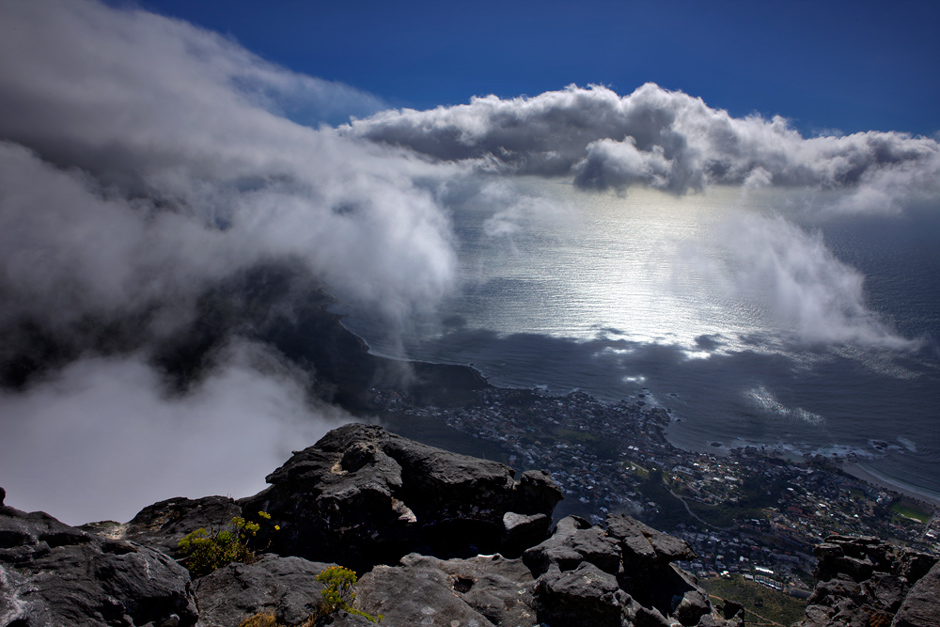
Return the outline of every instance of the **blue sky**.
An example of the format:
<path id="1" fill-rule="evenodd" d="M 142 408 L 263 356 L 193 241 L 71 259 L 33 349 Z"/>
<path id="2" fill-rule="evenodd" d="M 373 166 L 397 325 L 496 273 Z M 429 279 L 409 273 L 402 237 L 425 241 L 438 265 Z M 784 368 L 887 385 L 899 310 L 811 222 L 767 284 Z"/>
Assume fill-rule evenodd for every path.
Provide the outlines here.
<path id="1" fill-rule="evenodd" d="M 473 95 L 531 96 L 571 84 L 604 84 L 624 95 L 648 81 L 704 99 L 709 106 L 726 109 L 735 117 L 757 112 L 768 118 L 780 113 L 805 135 L 831 131 L 894 130 L 933 136 L 940 128 L 940 36 L 940 2 L 711 1 L 617 2 L 515 1 L 459 3 L 350 0 L 345 2 L 234 0 L 141 0 L 141 7 L 229 35 L 260 56 L 299 72 L 346 83 L 379 96 L 392 106 L 423 109 L 467 102 Z"/>

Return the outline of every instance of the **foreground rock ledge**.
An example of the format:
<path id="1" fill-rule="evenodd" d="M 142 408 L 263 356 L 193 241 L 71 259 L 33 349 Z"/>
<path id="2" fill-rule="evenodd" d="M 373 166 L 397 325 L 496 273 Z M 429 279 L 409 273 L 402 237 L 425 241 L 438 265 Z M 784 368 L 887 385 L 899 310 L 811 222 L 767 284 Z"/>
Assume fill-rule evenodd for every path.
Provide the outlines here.
<path id="1" fill-rule="evenodd" d="M 193 625 L 197 617 L 195 597 L 188 572 L 165 553 L 131 542 L 105 538 L 68 526 L 41 512 L 27 513 L 2 505 L 4 493 L 0 488 L 0 625 L 13 627 L 127 625 Z"/>
<path id="2" fill-rule="evenodd" d="M 801 627 L 940 627 L 940 564 L 937 557 L 904 547 L 899 547 L 872 537 L 853 537 L 833 535 L 814 549 L 818 562 L 815 576 L 817 583 Z"/>
<path id="3" fill-rule="evenodd" d="M 280 525 L 280 530 L 261 539 L 272 552 L 323 561 L 335 561 L 362 571 L 378 564 L 393 564 L 412 551 L 442 557 L 466 557 L 482 553 L 517 554 L 548 536 L 551 524 L 551 513 L 563 494 L 546 472 L 527 471 L 516 482 L 513 469 L 503 464 L 452 453 L 393 435 L 376 425 L 350 424 L 330 432 L 315 445 L 294 454 L 290 460 L 265 479 L 272 487 L 240 503 L 249 516 L 264 510 Z"/>
<path id="4" fill-rule="evenodd" d="M 178 497 L 146 507 L 128 524 L 98 523 L 76 530 L 42 513 L 27 514 L 4 506 L 0 511 L 0 624 L 21 627 L 92 625 L 233 627 L 258 612 L 273 613 L 281 624 L 298 624 L 316 611 L 323 587 L 315 577 L 330 565 L 339 564 L 362 571 L 355 605 L 367 613 L 384 615 L 383 625 L 550 625 L 554 626 L 693 625 L 728 624 L 717 616 L 693 579 L 670 564 L 693 555 L 687 545 L 624 516 L 612 516 L 604 529 L 572 516 L 551 527 L 551 514 L 562 493 L 546 473 L 530 470 L 516 479 L 514 470 L 502 464 L 451 453 L 398 437 L 376 426 L 348 425 L 329 433 L 314 446 L 299 452 L 267 478 L 272 487 L 240 501 L 215 496 L 194 500 Z M 257 538 L 260 557 L 250 564 L 230 564 L 196 581 L 173 559 L 180 537 L 200 527 L 223 527 L 235 514 L 255 518 L 260 510 L 270 514 Z M 317 624 L 370 625 L 363 617 L 341 613 L 320 619 Z"/>
<path id="5" fill-rule="evenodd" d="M 371 615 L 385 615 L 381 625 L 399 627 L 415 625 L 593 627 L 727 627 L 744 625 L 740 607 L 730 602 L 717 612 L 694 579 L 671 562 L 693 558 L 689 545 L 624 515 L 611 515 L 602 527 L 571 516 L 551 527 L 551 513 L 561 493 L 545 472 L 528 472 L 516 480 L 511 469 L 501 464 L 458 455 L 399 438 L 375 426 L 347 425 L 295 455 L 268 478 L 271 488 L 241 501 L 220 497 L 170 499 L 145 508 L 128 524 L 100 523 L 73 529 L 40 512 L 28 514 L 2 505 L 4 493 L 0 487 L 0 626 L 21 627 L 116 625 L 132 627 L 234 627 L 258 612 L 272 613 L 281 625 L 297 625 L 316 611 L 323 587 L 315 578 L 328 566 L 339 564 L 361 570 L 355 606 Z M 940 572 L 936 558 L 867 538 L 835 537 L 819 547 L 819 583 L 803 626 L 842 625 L 937 625 Z M 260 510 L 270 513 L 255 562 L 231 564 L 195 581 L 173 559 L 179 538 L 198 527 L 223 526 L 235 515 L 254 516 Z M 316 625 L 372 625 L 365 618 L 340 612 L 317 620 Z"/>

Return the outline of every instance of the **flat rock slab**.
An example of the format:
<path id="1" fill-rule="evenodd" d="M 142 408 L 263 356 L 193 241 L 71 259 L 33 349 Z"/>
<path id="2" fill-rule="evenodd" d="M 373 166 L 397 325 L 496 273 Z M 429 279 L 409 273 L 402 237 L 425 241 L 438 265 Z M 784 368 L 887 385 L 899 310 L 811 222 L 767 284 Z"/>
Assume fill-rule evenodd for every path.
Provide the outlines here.
<path id="1" fill-rule="evenodd" d="M 454 591 L 452 578 L 441 570 L 432 566 L 418 565 L 402 567 L 392 567 L 380 565 L 362 577 L 357 586 L 356 606 L 374 616 L 383 615 L 381 625 L 392 627 L 409 627 L 423 625 L 438 625 L 448 627 L 496 627 L 487 617 L 475 610 Z"/>
<path id="2" fill-rule="evenodd" d="M 621 568 L 621 549 L 616 538 L 612 538 L 600 527 L 592 526 L 585 520 L 575 516 L 569 516 L 558 522 L 553 536 L 522 554 L 525 563 L 536 572 L 541 573 L 548 571 L 551 565 L 557 565 L 561 571 L 575 569 L 582 561 L 590 562 L 605 572 L 616 575 Z"/>
<path id="3" fill-rule="evenodd" d="M 431 568 L 439 570 L 449 577 L 452 590 L 460 599 L 495 625 L 529 626 L 537 624 L 534 597 L 535 580 L 530 571 L 520 559 L 506 559 L 499 555 L 482 555 L 467 559 L 455 559 L 445 560 L 410 553 L 401 560 L 402 568 Z"/>
<path id="4" fill-rule="evenodd" d="M 644 561 L 659 564 L 669 563 L 674 561 L 695 559 L 696 554 L 689 544 L 682 539 L 667 535 L 625 515 L 609 515 L 607 519 L 607 534 L 621 543 L 624 550 L 624 560 Z"/>

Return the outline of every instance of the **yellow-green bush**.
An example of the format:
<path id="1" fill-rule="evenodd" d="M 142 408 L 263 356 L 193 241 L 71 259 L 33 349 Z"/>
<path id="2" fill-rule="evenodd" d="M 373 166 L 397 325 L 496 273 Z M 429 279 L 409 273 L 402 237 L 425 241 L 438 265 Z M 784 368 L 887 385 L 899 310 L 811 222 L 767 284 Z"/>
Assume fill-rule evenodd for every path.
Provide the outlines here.
<path id="1" fill-rule="evenodd" d="M 339 566 L 335 566 L 326 569 L 317 576 L 317 580 L 327 585 L 323 591 L 322 614 L 328 614 L 341 609 L 351 614 L 362 616 L 374 623 L 382 619 L 381 615 L 374 617 L 362 611 L 352 607 L 351 603 L 355 598 L 355 593 L 352 588 L 358 580 L 355 571 Z"/>
<path id="2" fill-rule="evenodd" d="M 382 619 L 381 615 L 374 617 L 358 609 L 354 608 L 351 604 L 355 597 L 353 587 L 358 580 L 355 571 L 337 566 L 328 568 L 320 573 L 317 577 L 317 581 L 326 585 L 322 592 L 322 598 L 317 611 L 295 627 L 313 627 L 318 619 L 340 610 L 363 617 L 374 623 Z M 278 622 L 274 613 L 260 613 L 247 618 L 238 627 L 289 627 Z"/>
<path id="3" fill-rule="evenodd" d="M 233 562 L 251 562 L 256 555 L 248 546 L 248 540 L 258 532 L 260 525 L 240 517 L 234 517 L 226 528 L 208 530 L 200 528 L 180 539 L 179 545 L 185 556 L 183 562 L 193 577 L 200 577 L 208 574 L 221 567 Z M 259 512 L 262 518 L 271 518 L 265 512 Z"/>

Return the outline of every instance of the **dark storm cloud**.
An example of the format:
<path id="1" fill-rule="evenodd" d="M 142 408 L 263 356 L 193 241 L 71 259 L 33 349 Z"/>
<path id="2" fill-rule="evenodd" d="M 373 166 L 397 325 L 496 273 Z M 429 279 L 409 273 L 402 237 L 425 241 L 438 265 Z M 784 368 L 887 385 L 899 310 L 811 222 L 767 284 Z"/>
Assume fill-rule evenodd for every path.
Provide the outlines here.
<path id="1" fill-rule="evenodd" d="M 492 96 L 473 99 L 470 104 L 424 111 L 385 111 L 365 120 L 354 120 L 345 133 L 396 146 L 404 146 L 443 161 L 473 161 L 479 167 L 535 175 L 573 175 L 577 185 L 586 188 L 616 188 L 639 184 L 680 193 L 712 184 L 799 186 L 857 189 L 856 207 L 868 210 L 890 208 L 892 194 L 936 193 L 940 176 L 940 149 L 936 140 L 899 133 L 871 132 L 803 139 L 781 116 L 768 120 L 758 117 L 735 118 L 681 92 L 670 92 L 650 83 L 623 97 L 604 87 L 576 88 L 505 100 Z"/>

